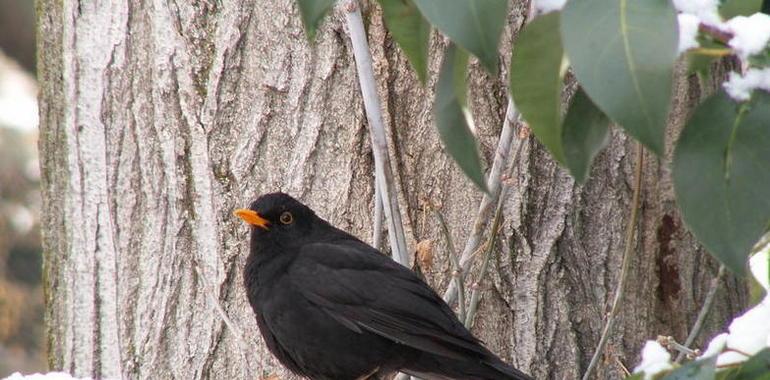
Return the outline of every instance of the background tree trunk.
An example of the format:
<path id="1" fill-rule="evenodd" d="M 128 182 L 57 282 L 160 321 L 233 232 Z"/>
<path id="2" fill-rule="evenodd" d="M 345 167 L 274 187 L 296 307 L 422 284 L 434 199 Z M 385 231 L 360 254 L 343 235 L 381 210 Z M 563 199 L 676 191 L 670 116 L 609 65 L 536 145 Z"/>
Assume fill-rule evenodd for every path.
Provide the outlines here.
<path id="1" fill-rule="evenodd" d="M 257 376 L 272 374 L 290 377 L 265 350 L 242 288 L 241 270 L 248 250 L 247 229 L 231 213 L 262 193 L 283 190 L 301 199 L 334 224 L 369 241 L 373 200 L 373 160 L 352 54 L 341 11 L 332 12 L 313 45 L 307 44 L 293 0 L 184 2 L 153 0 L 111 2 L 38 0 L 39 72 L 41 83 L 41 163 L 43 175 L 46 312 L 50 366 L 82 376 L 167 379 L 242 378 L 247 374 L 243 354 Z M 474 332 L 506 360 L 540 378 L 566 379 L 580 376 L 593 353 L 617 280 L 630 201 L 635 144 L 616 129 L 610 145 L 598 158 L 587 185 L 578 186 L 532 138 L 515 139 L 523 148 L 510 197 L 505 204 L 501 248 L 495 257 Z M 462 246 L 481 195 L 442 151 L 432 120 L 432 88 L 445 41 L 435 33 L 431 49 L 432 82 L 423 89 L 385 30 L 378 6 L 367 8 L 368 31 L 386 117 L 400 201 L 410 247 L 425 239 L 436 239 L 437 258 L 424 271 L 434 287 L 444 289 L 450 277 L 446 251 L 437 221 L 427 210 L 427 201 L 441 206 L 455 240 Z M 620 378 L 620 363 L 633 368 L 643 341 L 665 333 L 683 341 L 718 266 L 686 231 L 675 208 L 668 164 L 646 153 L 642 207 L 628 296 L 596 378 Z M 515 2 L 501 46 L 501 74 L 493 78 L 473 63 L 470 97 L 485 162 L 490 163 L 505 112 L 507 65 L 512 39 L 524 19 L 529 4 Z M 728 275 L 702 335 L 712 334 L 745 305 L 743 285 Z M 681 79 L 677 81 L 671 132 L 676 133 L 700 92 L 696 84 Z M 243 333 L 245 353 L 217 313 L 214 298 Z"/>

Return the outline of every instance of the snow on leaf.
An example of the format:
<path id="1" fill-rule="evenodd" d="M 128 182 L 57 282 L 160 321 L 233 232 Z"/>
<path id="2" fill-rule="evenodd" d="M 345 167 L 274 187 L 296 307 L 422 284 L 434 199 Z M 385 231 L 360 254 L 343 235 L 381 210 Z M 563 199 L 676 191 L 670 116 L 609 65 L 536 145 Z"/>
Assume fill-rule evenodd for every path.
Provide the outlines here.
<path id="1" fill-rule="evenodd" d="M 634 368 L 634 373 L 638 373 L 643 372 L 645 376 L 645 380 L 651 379 L 658 373 L 672 369 L 671 354 L 656 341 L 647 341 L 642 351 L 642 361 L 638 366 Z"/>
<path id="2" fill-rule="evenodd" d="M 766 49 L 770 40 L 770 15 L 762 13 L 756 13 L 748 17 L 744 16 L 737 16 L 727 21 L 724 26 L 724 30 L 733 34 L 733 38 L 730 39 L 729 44 L 735 51 L 743 61 L 751 56 L 759 53 Z"/>
<path id="3" fill-rule="evenodd" d="M 561 10 L 565 5 L 567 0 L 535 0 L 535 7 L 539 13 L 548 13 L 554 11 Z"/>
<path id="4" fill-rule="evenodd" d="M 690 49 L 699 47 L 699 44 L 696 39 L 698 32 L 700 20 L 697 16 L 687 13 L 681 13 L 678 15 L 679 33 L 679 41 L 678 50 L 680 53 Z"/>
<path id="5" fill-rule="evenodd" d="M 756 89 L 761 89 L 770 92 L 770 68 L 766 68 L 760 69 L 752 68 L 747 70 L 744 75 L 734 72 L 730 72 L 728 81 L 724 82 L 723 86 L 730 97 L 739 101 L 744 101 L 750 99 L 752 91 Z"/>

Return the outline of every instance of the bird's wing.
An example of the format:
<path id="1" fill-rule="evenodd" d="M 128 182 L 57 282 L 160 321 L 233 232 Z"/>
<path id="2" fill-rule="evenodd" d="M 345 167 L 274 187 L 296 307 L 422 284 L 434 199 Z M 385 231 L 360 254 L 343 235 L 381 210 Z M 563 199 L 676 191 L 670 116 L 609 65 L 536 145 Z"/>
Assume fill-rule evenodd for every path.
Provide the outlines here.
<path id="1" fill-rule="evenodd" d="M 459 322 L 452 311 L 434 291 L 411 271 L 386 257 L 364 243 L 350 241 L 341 243 L 317 243 L 304 246 L 288 271 L 292 282 L 308 300 L 324 310 L 333 318 L 351 330 L 359 332 L 366 330 L 394 341 L 420 350 L 447 357 L 460 358 L 471 356 L 486 357 L 489 353 Z"/>

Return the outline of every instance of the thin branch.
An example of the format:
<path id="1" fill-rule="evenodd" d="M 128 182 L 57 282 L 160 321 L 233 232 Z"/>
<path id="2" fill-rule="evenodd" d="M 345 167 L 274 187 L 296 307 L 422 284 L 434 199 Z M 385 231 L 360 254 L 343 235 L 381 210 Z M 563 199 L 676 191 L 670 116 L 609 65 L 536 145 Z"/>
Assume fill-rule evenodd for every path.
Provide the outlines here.
<path id="1" fill-rule="evenodd" d="M 385 129 L 381 113 L 381 107 L 372 66 L 372 59 L 362 18 L 357 0 L 349 0 L 344 3 L 345 13 L 357 69 L 358 76 L 370 131 L 375 164 L 375 186 L 379 191 L 379 200 L 388 223 L 388 236 L 394 259 L 402 265 L 409 267 L 409 260 L 404 231 L 390 162 Z M 375 229 L 380 219 L 376 217 L 377 210 L 375 205 Z M 408 375 L 400 374 L 397 379 L 407 379 Z"/>
<path id="2" fill-rule="evenodd" d="M 631 372 L 629 370 L 621 361 L 618 357 L 615 357 L 615 359 L 616 363 L 623 372 L 625 377 L 631 376 Z"/>
<path id="3" fill-rule="evenodd" d="M 434 209 L 434 211 L 438 219 L 447 243 L 448 253 L 449 258 L 452 265 L 452 277 L 458 289 L 458 302 L 459 308 L 458 319 L 462 321 L 466 319 L 465 293 L 464 280 L 461 275 L 462 269 L 459 263 L 458 254 L 453 243 L 450 231 L 442 214 L 438 210 Z"/>
<path id="4" fill-rule="evenodd" d="M 712 279 L 709 290 L 705 298 L 702 306 L 699 312 L 695 322 L 683 345 L 686 347 L 690 347 L 698 336 L 701 330 L 703 324 L 714 302 L 715 296 L 725 272 L 725 265 L 720 265 L 717 275 Z M 684 352 L 680 351 L 675 360 L 675 363 L 679 363 L 684 358 L 685 354 Z"/>
<path id="5" fill-rule="evenodd" d="M 379 250 L 382 248 L 382 222 L 383 204 L 382 199 L 379 188 L 375 182 L 374 190 L 375 188 L 374 201 L 372 243 L 373 247 Z"/>
<path id="6" fill-rule="evenodd" d="M 715 57 L 724 57 L 732 54 L 732 50 L 725 48 L 705 48 L 699 47 L 701 48 L 695 48 L 691 50 L 693 53 L 704 56 Z"/>
<path id="7" fill-rule="evenodd" d="M 656 340 L 657 342 L 670 351 L 676 351 L 681 354 L 686 355 L 693 358 L 698 356 L 702 353 L 696 349 L 692 349 L 685 345 L 679 343 L 671 336 L 658 336 Z"/>
<path id="8" fill-rule="evenodd" d="M 589 365 L 581 379 L 588 380 L 593 370 L 596 366 L 603 353 L 604 349 L 614 326 L 620 307 L 619 307 L 624 295 L 633 251 L 634 241 L 640 203 L 640 196 L 642 184 L 643 164 L 643 158 L 644 150 L 641 144 L 637 143 L 636 165 L 632 204 L 631 205 L 631 215 L 626 229 L 625 244 L 621 271 L 617 289 L 610 312 L 599 342 Z"/>
<path id="9" fill-rule="evenodd" d="M 486 248 L 486 252 L 477 281 L 472 286 L 473 290 L 471 296 L 470 303 L 464 324 L 468 329 L 472 325 L 480 300 L 481 292 L 479 291 L 481 282 L 486 274 L 497 240 L 496 238 L 501 224 L 503 206 L 511 186 L 510 184 L 505 184 L 499 197 L 490 233 L 489 238 L 485 244 Z M 524 142 L 520 142 L 517 147 L 506 178 L 511 180 L 518 166 L 518 162 Z M 529 133 L 524 133 L 519 136 L 526 138 Z"/>
<path id="10" fill-rule="evenodd" d="M 379 188 L 382 200 L 384 213 L 388 223 L 388 235 L 394 259 L 404 266 L 409 266 L 408 254 L 402 221 L 388 151 L 386 134 L 381 111 L 381 107 L 372 66 L 372 59 L 363 22 L 357 0 L 348 0 L 343 4 L 355 59 L 360 86 L 371 136 L 375 165 L 375 185 Z"/>
<path id="11" fill-rule="evenodd" d="M 470 329 L 476 314 L 481 295 L 481 282 L 484 278 L 487 272 L 491 258 L 496 247 L 497 238 L 497 234 L 499 230 L 501 220 L 503 205 L 507 191 L 503 191 L 503 194 L 499 197 L 498 204 L 496 209 L 492 227 L 489 236 L 488 247 L 484 257 L 477 281 L 472 284 L 472 291 L 467 315 L 464 321 L 465 327 Z"/>
<path id="12" fill-rule="evenodd" d="M 726 31 L 722 30 L 717 26 L 706 24 L 701 22 L 699 25 L 699 31 L 705 34 L 709 35 L 715 39 L 725 44 L 729 43 L 730 40 L 734 37 L 733 33 Z"/>
<path id="13" fill-rule="evenodd" d="M 198 277 L 202 282 L 205 292 L 214 306 L 217 312 L 222 319 L 228 329 L 230 330 L 234 337 L 246 372 L 246 378 L 254 378 L 252 369 L 250 365 L 250 360 L 247 354 L 246 344 L 241 331 L 230 319 L 224 310 L 219 301 L 214 294 L 213 288 L 209 283 L 206 277 L 202 272 L 197 258 L 192 257 L 193 267 Z"/>
<path id="14" fill-rule="evenodd" d="M 460 276 L 464 279 L 474 260 L 474 253 L 477 249 L 481 241 L 482 235 L 493 207 L 498 201 L 501 190 L 501 179 L 503 170 L 508 162 L 510 156 L 511 146 L 513 140 L 515 123 L 519 118 L 519 114 L 512 100 L 509 97 L 505 118 L 492 167 L 487 180 L 489 194 L 484 194 L 478 209 L 471 232 L 465 245 L 460 259 L 461 269 Z M 457 301 L 458 294 L 456 285 L 451 282 L 443 297 L 446 302 L 450 305 Z"/>

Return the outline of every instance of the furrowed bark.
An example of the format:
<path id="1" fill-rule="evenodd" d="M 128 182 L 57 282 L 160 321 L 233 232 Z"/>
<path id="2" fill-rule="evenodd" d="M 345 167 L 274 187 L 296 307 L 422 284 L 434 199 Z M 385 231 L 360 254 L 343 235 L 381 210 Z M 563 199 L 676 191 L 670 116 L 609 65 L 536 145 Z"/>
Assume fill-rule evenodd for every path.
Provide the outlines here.
<path id="1" fill-rule="evenodd" d="M 344 29 L 344 14 L 337 9 L 327 18 L 313 45 L 307 42 L 293 1 L 171 1 L 89 2 L 37 0 L 41 96 L 40 158 L 43 175 L 46 317 L 50 367 L 80 376 L 139 378 L 244 378 L 246 369 L 234 333 L 224 324 L 212 297 L 241 331 L 254 373 L 292 378 L 266 351 L 242 288 L 241 270 L 248 250 L 247 229 L 230 214 L 261 194 L 279 190 L 295 195 L 337 226 L 365 239 L 372 234 L 374 164 L 351 46 Z M 539 378 L 575 378 L 584 371 L 599 336 L 618 270 L 631 193 L 632 142 L 615 129 L 610 146 L 599 156 L 587 185 L 577 186 L 534 140 L 513 138 L 513 149 L 523 149 L 504 210 L 499 244 L 485 281 L 473 331 L 507 361 Z M 465 241 L 482 196 L 443 151 L 433 124 L 432 98 L 443 42 L 435 33 L 431 41 L 431 80 L 423 89 L 402 53 L 388 36 L 376 3 L 363 7 L 393 165 L 396 194 L 402 212 L 408 248 L 425 239 L 443 242 L 441 228 L 427 206 L 438 204 L 456 241 Z M 600 378 L 619 378 L 614 358 L 632 368 L 644 339 L 668 334 L 683 342 L 718 266 L 686 231 L 675 208 L 668 164 L 648 155 L 638 233 L 639 252 L 630 272 L 627 299 L 596 375 Z M 491 164 L 506 110 L 507 61 L 516 28 L 526 16 L 526 4 L 514 1 L 500 49 L 502 74 L 494 78 L 471 62 L 470 98 L 484 162 Z M 700 334 L 705 340 L 746 303 L 746 293 L 738 281 L 728 275 Z M 699 95 L 699 86 L 679 77 L 670 129 L 674 136 Z M 453 276 L 443 243 L 437 245 L 433 267 L 422 268 L 431 284 L 442 293 Z"/>

